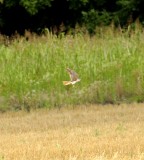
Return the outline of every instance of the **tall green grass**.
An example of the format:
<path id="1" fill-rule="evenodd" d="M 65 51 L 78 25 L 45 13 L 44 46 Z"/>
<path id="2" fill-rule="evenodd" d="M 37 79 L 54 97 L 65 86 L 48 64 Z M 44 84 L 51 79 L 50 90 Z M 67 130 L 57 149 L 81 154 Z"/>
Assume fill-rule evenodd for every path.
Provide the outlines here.
<path id="1" fill-rule="evenodd" d="M 131 102 L 135 101 L 140 102 L 144 101 L 144 39 L 144 33 L 141 26 L 137 25 L 130 33 L 129 30 L 122 31 L 111 27 L 105 27 L 97 28 L 95 36 L 91 37 L 88 34 L 78 33 L 74 35 L 61 35 L 57 37 L 49 32 L 45 35 L 41 36 L 31 35 L 29 37 L 29 41 L 25 41 L 25 37 L 21 37 L 14 39 L 12 43 L 8 46 L 2 45 L 0 47 L 0 108 L 4 109 L 27 109 L 28 111 L 32 108 L 50 107 L 58 107 L 70 105 L 97 103 L 110 103 Z M 65 87 L 62 83 L 63 80 L 69 80 L 69 77 L 66 71 L 67 66 L 68 67 L 74 70 L 79 74 L 81 81 L 74 86 L 76 87 Z"/>

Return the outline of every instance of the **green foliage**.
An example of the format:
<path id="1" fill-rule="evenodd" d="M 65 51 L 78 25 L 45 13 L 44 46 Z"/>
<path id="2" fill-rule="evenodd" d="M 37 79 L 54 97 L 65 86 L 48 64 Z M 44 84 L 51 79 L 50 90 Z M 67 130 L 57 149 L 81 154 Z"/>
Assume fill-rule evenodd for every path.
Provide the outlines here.
<path id="1" fill-rule="evenodd" d="M 30 0 L 32 1 L 26 0 L 22 0 L 20 1 L 20 5 L 21 5 L 32 15 L 36 14 L 37 12 L 38 14 L 38 11 L 47 7 L 50 7 L 51 5 L 51 1 L 53 0 Z"/>
<path id="2" fill-rule="evenodd" d="M 5 0 L 4 3 L 4 7 L 8 8 L 8 9 L 17 5 L 19 1 L 17 0 L 13 1 L 15 0 Z"/>
<path id="3" fill-rule="evenodd" d="M 95 32 L 95 30 L 96 26 L 100 26 L 100 25 L 102 26 L 110 24 L 111 20 L 112 20 L 111 17 L 110 13 L 109 13 L 105 11 L 103 11 L 99 12 L 93 9 L 88 12 L 84 12 L 84 11 L 82 12 L 83 18 L 83 22 L 86 26 L 86 27 L 91 34 Z"/>
<path id="4" fill-rule="evenodd" d="M 137 1 L 131 0 L 118 0 L 117 3 L 117 4 L 119 8 L 115 13 L 115 15 L 116 15 L 118 16 L 120 21 L 121 21 L 121 24 L 126 24 L 128 19 L 129 19 L 129 17 L 133 15 L 133 13 L 139 12 L 138 11 L 138 5 Z"/>
<path id="5" fill-rule="evenodd" d="M 47 7 L 50 7 L 51 5 L 51 1 L 53 0 L 30 0 L 32 1 L 26 0 L 19 0 L 21 1 L 17 0 L 5 0 L 4 3 L 5 7 L 10 9 L 11 8 L 19 5 L 20 6 L 24 7 L 27 12 L 32 15 L 34 15 L 39 12 L 39 10 L 43 9 Z"/>
<path id="6" fill-rule="evenodd" d="M 29 42 L 22 38 L 16 39 L 7 47 L 3 45 L 0 46 L 0 66 L 1 70 L 0 75 L 0 102 L 1 106 L 6 106 L 7 109 L 17 110 L 24 109 L 29 112 L 32 109 L 46 107 L 50 108 L 71 105 L 101 103 L 101 104 L 110 103 L 133 102 L 143 102 L 144 100 L 144 56 L 143 52 L 144 50 L 143 32 L 138 24 L 130 31 L 125 30 L 122 34 L 121 30 L 116 30 L 111 27 L 101 27 L 96 29 L 96 36 L 90 37 L 86 34 L 79 33 L 74 36 L 69 35 L 57 37 L 49 32 L 44 36 L 38 37 L 34 35 L 29 35 Z M 69 77 L 66 71 L 67 67 L 71 68 L 79 74 L 81 81 L 73 87 L 67 87 L 63 86 L 62 81 L 69 80 Z M 1 107 L 1 111 L 5 111 L 4 107 Z"/>
<path id="7" fill-rule="evenodd" d="M 70 9 L 72 9 L 77 10 L 87 5 L 90 1 L 88 0 L 69 0 L 70 6 L 69 5 Z"/>

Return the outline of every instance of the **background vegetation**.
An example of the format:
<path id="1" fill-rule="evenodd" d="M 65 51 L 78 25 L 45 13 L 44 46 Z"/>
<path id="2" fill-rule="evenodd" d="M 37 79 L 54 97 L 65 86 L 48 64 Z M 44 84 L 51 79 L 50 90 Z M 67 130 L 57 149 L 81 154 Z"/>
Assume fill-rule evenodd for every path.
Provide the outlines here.
<path id="1" fill-rule="evenodd" d="M 86 27 L 90 33 L 95 32 L 95 27 L 97 26 L 110 24 L 112 21 L 117 25 L 126 26 L 130 23 L 134 22 L 138 17 L 143 25 L 144 21 L 144 10 L 143 8 L 144 4 L 144 0 L 113 0 L 109 1 L 105 0 L 60 0 L 62 1 L 56 0 L 30 0 L 32 1 L 26 0 L 0 0 L 0 31 L 5 34 L 10 35 L 16 32 L 23 34 L 25 29 L 39 33 L 41 33 L 44 28 L 47 28 L 58 33 L 61 31 L 61 27 L 62 23 L 65 27 L 64 32 L 67 32 L 71 28 L 75 28 L 76 24 L 83 26 L 87 26 Z"/>
<path id="2" fill-rule="evenodd" d="M 82 104 L 92 104 L 99 103 L 104 104 L 108 103 L 137 102 L 144 102 L 144 60 L 143 62 L 144 56 L 143 52 L 144 50 L 144 43 L 143 38 L 144 34 L 142 26 L 137 21 L 131 30 L 130 26 L 127 30 L 115 29 L 113 26 L 96 28 L 96 35 L 91 37 L 89 35 L 86 31 L 77 28 L 77 33 L 74 35 L 68 34 L 64 36 L 62 32 L 59 36 L 54 35 L 46 29 L 45 34 L 39 37 L 36 35 L 29 32 L 25 32 L 25 37 L 18 36 L 11 41 L 0 45 L 0 96 L 1 110 L 12 109 L 14 110 L 25 109 L 29 111 L 33 108 L 37 108 L 48 107 L 48 108 Z M 63 80 L 69 80 L 69 77 L 66 71 L 67 66 L 74 70 L 79 74 L 81 81 L 74 86 L 76 87 L 65 87 L 62 83 Z M 28 37 L 29 41 L 24 38 Z M 2 35 L 0 39 L 4 38 Z"/>

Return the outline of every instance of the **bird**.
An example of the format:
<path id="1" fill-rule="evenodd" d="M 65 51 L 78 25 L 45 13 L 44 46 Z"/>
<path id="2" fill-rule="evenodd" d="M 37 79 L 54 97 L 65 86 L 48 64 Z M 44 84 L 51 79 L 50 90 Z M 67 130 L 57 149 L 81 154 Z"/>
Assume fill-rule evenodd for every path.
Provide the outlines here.
<path id="1" fill-rule="evenodd" d="M 63 81 L 63 85 L 67 86 L 68 85 L 73 85 L 78 82 L 80 81 L 78 74 L 74 71 L 69 68 L 66 69 L 70 77 L 70 81 Z"/>

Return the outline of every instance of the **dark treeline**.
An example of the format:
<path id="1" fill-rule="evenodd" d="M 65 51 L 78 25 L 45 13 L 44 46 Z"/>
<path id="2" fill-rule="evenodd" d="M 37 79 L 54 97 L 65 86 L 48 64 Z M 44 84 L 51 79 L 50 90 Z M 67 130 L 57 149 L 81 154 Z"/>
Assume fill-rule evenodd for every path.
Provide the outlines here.
<path id="1" fill-rule="evenodd" d="M 101 25 L 109 25 L 112 21 L 116 25 L 126 26 L 129 23 L 133 23 L 138 18 L 143 25 L 144 21 L 144 0 L 110 0 L 112 1 L 104 0 L 0 0 L 0 33 L 8 35 L 14 34 L 17 30 L 18 33 L 23 34 L 25 30 L 29 30 L 33 32 L 41 33 L 45 27 L 52 30 L 58 30 L 55 32 L 59 32 L 61 25 L 65 26 L 65 30 L 69 30 L 70 28 L 74 28 L 77 24 L 80 26 L 85 26 L 91 34 L 94 32 L 96 26 Z"/>

